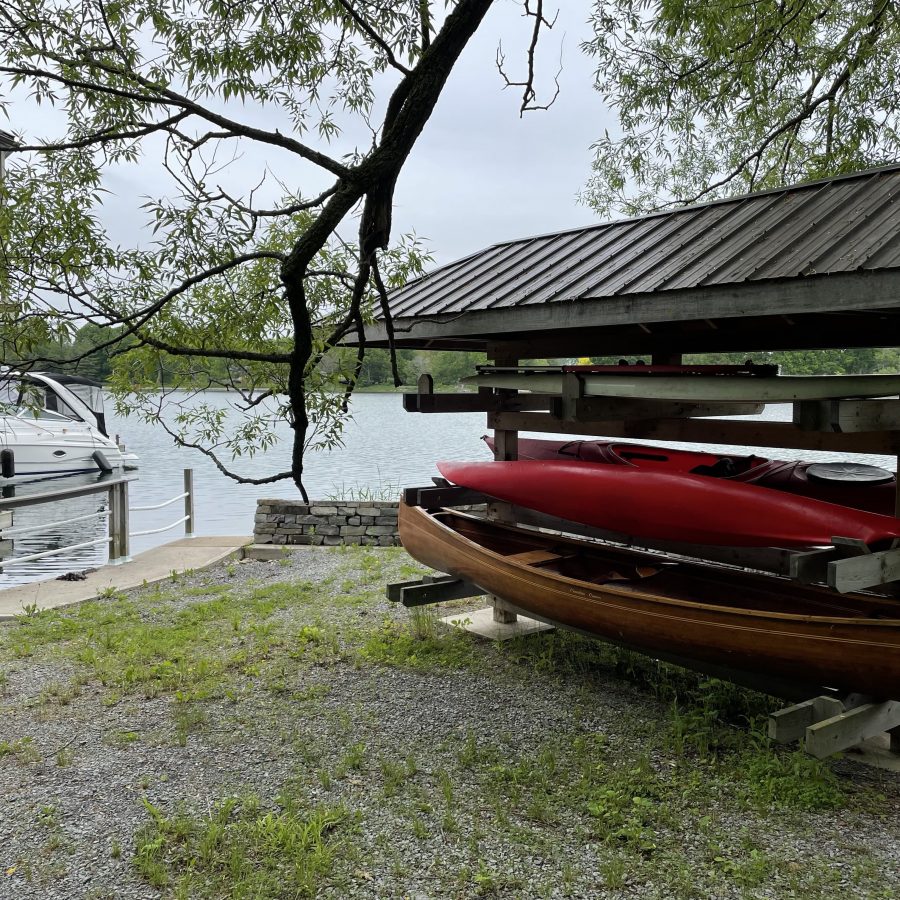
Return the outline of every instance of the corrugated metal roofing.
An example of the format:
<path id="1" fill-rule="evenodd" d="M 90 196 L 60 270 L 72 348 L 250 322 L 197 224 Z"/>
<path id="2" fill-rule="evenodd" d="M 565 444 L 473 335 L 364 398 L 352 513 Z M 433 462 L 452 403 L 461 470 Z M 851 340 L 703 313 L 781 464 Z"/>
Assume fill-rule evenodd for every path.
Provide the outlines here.
<path id="1" fill-rule="evenodd" d="M 392 315 L 405 318 L 606 298 L 827 274 L 900 267 L 900 164 L 855 174 L 633 218 L 498 244 L 428 274 L 390 295 Z"/>

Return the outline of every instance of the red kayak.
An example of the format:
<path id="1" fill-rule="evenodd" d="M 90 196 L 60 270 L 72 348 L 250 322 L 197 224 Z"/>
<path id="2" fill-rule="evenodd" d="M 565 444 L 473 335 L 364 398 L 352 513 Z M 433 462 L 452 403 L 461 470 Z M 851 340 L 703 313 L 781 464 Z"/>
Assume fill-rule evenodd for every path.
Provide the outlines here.
<path id="1" fill-rule="evenodd" d="M 439 470 L 448 481 L 511 503 L 579 523 L 639 538 L 727 546 L 802 547 L 830 545 L 834 536 L 858 539 L 879 549 L 900 535 L 900 519 L 801 497 L 763 487 L 710 478 L 693 474 L 678 474 L 583 462 L 522 460 L 511 462 L 438 462 Z"/>
<path id="2" fill-rule="evenodd" d="M 835 504 L 892 516 L 895 510 L 896 480 L 894 473 L 880 467 L 850 462 L 833 462 L 817 463 L 776 460 L 753 455 L 741 456 L 599 440 L 581 440 L 557 441 L 541 439 L 518 438 L 519 460 L 553 460 L 593 462 L 633 467 L 646 471 L 699 474 L 723 480 L 757 485 Z M 493 440 L 487 435 L 482 438 L 493 451 Z"/>

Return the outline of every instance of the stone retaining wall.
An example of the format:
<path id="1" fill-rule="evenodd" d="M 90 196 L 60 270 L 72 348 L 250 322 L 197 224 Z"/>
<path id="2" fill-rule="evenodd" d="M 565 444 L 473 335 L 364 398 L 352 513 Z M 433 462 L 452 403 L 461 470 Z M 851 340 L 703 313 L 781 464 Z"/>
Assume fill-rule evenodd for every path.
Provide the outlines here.
<path id="1" fill-rule="evenodd" d="M 255 516 L 254 543 L 287 545 L 291 544 L 324 545 L 356 544 L 388 546 L 399 544 L 397 521 L 397 502 L 383 501 L 313 501 L 308 504 L 284 499 L 259 499 Z"/>

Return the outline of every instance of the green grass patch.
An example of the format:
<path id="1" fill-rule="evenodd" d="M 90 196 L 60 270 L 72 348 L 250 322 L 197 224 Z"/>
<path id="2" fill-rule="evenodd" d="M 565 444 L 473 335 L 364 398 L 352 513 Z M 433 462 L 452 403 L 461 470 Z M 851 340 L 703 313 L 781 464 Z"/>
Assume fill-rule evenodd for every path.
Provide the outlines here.
<path id="1" fill-rule="evenodd" d="M 385 618 L 380 626 L 373 631 L 358 631 L 355 637 L 355 655 L 359 663 L 370 663 L 419 669 L 442 668 L 463 668 L 473 665 L 478 658 L 478 651 L 470 635 L 454 629 L 441 633 L 432 625 L 422 624 L 426 620 L 403 622 Z"/>
<path id="2" fill-rule="evenodd" d="M 273 614 L 290 606 L 309 604 L 314 587 L 309 582 L 259 586 L 238 597 L 227 591 L 199 593 L 190 605 L 177 608 L 172 601 L 175 595 L 156 593 L 144 601 L 119 597 L 66 610 L 47 610 L 23 619 L 8 634 L 5 651 L 14 657 L 27 657 L 42 653 L 65 658 L 85 666 L 92 676 L 118 695 L 140 693 L 147 697 L 174 692 L 182 701 L 220 695 L 227 673 L 256 674 L 277 648 L 290 643 L 299 656 L 304 648 L 323 644 L 323 637 L 316 627 L 303 627 L 291 636 Z M 63 702 L 59 691 L 52 699 Z"/>
<path id="3" fill-rule="evenodd" d="M 176 898 L 252 897 L 258 900 L 311 897 L 315 895 L 317 883 L 330 872 L 335 859 L 343 847 L 339 833 L 349 820 L 345 807 L 301 809 L 282 797 L 278 808 L 266 809 L 255 796 L 226 799 L 217 804 L 208 817 L 195 816 L 182 809 L 169 818 L 150 803 L 144 802 L 152 820 L 136 834 L 134 864 L 142 877 L 155 887 L 167 890 Z"/>

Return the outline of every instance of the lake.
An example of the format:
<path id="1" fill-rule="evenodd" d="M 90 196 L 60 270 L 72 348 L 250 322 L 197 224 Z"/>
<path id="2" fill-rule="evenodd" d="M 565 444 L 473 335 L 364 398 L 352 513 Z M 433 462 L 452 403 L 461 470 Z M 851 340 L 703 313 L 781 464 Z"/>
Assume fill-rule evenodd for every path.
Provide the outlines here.
<path id="1" fill-rule="evenodd" d="M 307 457 L 305 483 L 311 499 L 397 496 L 401 487 L 430 484 L 438 459 L 489 459 L 487 449 L 479 438 L 487 432 L 484 413 L 412 414 L 404 412 L 400 394 L 359 393 L 351 400 L 351 415 L 341 448 L 311 454 Z M 289 480 L 266 485 L 240 485 L 220 473 L 211 460 L 193 450 L 176 446 L 162 429 L 133 417 L 124 418 L 108 413 L 110 434 L 119 434 L 128 448 L 140 456 L 139 479 L 130 485 L 130 506 L 154 506 L 183 492 L 183 469 L 194 469 L 196 535 L 252 535 L 256 502 L 259 497 L 299 497 L 296 487 Z M 0 578 L 0 588 L 102 565 L 106 560 L 106 546 L 101 544 L 37 561 L 4 566 Z M 17 556 L 101 538 L 105 535 L 105 520 L 96 518 L 26 534 L 15 539 L 13 553 Z M 102 513 L 106 506 L 105 493 L 16 510 L 14 524 L 17 529 Z M 277 444 L 254 458 L 237 460 L 233 467 L 244 476 L 265 477 L 289 468 L 291 430 L 285 422 L 276 428 Z M 755 453 L 786 459 L 853 459 L 896 470 L 895 457 L 849 457 L 836 454 L 755 448 Z M 180 501 L 164 509 L 131 513 L 131 531 L 159 528 L 179 519 L 184 512 Z M 182 524 L 170 531 L 131 539 L 132 555 L 183 536 Z M 234 419 L 241 414 L 232 406 L 234 395 L 215 393 L 203 397 Z M 769 405 L 761 417 L 768 420 L 790 420 L 790 405 Z M 710 445 L 709 449 L 735 453 L 741 448 Z M 172 397 L 190 403 L 187 394 Z"/>

